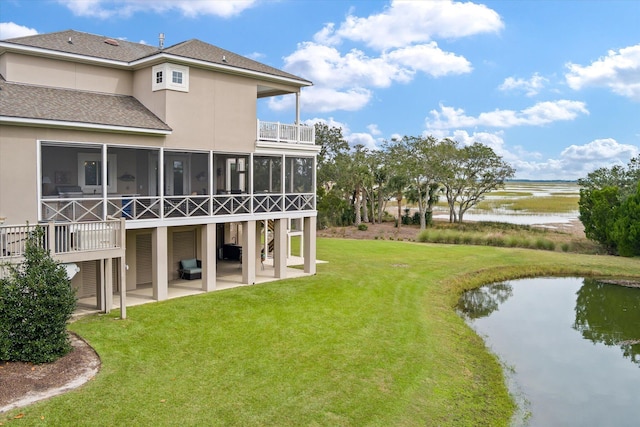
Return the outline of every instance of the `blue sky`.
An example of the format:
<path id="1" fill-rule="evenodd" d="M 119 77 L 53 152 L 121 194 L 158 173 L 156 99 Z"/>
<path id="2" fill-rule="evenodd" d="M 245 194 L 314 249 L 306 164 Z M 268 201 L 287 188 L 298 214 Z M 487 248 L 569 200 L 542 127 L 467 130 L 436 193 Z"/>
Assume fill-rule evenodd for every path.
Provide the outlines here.
<path id="1" fill-rule="evenodd" d="M 303 89 L 301 119 L 309 124 L 318 121 L 343 128 L 343 134 L 351 144 L 360 143 L 372 148 L 379 147 L 382 141 L 403 135 L 451 137 L 465 144 L 477 141 L 490 146 L 516 169 L 517 179 L 576 179 L 599 167 L 626 163 L 640 153 L 640 2 L 634 0 L 610 1 L 562 0 L 461 2 L 441 1 L 312 0 L 192 0 L 0 0 L 0 39 L 71 29 L 155 45 L 160 31 L 166 34 L 165 46 L 196 38 L 312 80 L 315 86 Z M 258 119 L 273 121 L 294 122 L 293 96 L 258 101 Z"/>

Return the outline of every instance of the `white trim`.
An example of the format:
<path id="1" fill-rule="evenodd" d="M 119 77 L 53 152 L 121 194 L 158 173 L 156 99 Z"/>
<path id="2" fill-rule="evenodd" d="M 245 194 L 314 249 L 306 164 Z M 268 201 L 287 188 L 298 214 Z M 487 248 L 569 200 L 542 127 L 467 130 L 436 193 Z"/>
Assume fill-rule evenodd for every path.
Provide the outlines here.
<path id="1" fill-rule="evenodd" d="M 283 153 L 287 154 L 298 155 L 303 153 L 311 155 L 317 155 L 320 151 L 321 147 L 314 144 L 296 143 L 281 143 L 273 142 L 257 141 L 254 153 L 259 154 L 279 154 Z"/>
<path id="2" fill-rule="evenodd" d="M 173 64 L 168 62 L 153 66 L 152 71 L 152 91 L 165 90 L 172 90 L 184 92 L 189 92 L 189 67 Z M 181 83 L 177 83 L 173 82 L 173 73 L 180 73 L 182 81 Z M 157 82 L 157 73 L 162 72 L 162 82 Z"/>
<path id="3" fill-rule="evenodd" d="M 24 118 L 5 116 L 0 116 L 0 124 L 31 125 L 42 127 L 57 127 L 66 128 L 89 129 L 115 132 L 132 133 L 155 135 L 170 135 L 172 131 L 168 130 L 141 128 L 125 126 L 109 125 L 105 125 L 90 123 L 75 122 L 55 120 Z"/>
<path id="4" fill-rule="evenodd" d="M 308 217 L 317 217 L 317 211 L 313 210 L 305 210 L 307 211 L 284 212 L 281 211 L 272 213 L 227 215 L 210 217 L 176 218 L 153 219 L 145 220 L 125 221 L 125 226 L 126 230 L 135 229 L 145 229 L 161 227 L 196 226 L 210 224 L 232 223 L 246 221 L 260 221 L 272 219 L 294 219 Z"/>

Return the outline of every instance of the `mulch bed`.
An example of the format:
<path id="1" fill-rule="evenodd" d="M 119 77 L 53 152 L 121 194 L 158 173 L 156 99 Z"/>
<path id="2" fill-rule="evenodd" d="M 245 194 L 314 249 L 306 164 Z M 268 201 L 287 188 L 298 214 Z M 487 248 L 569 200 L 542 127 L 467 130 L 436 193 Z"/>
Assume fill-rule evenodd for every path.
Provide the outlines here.
<path id="1" fill-rule="evenodd" d="M 70 333 L 70 339 L 73 349 L 66 355 L 54 362 L 39 365 L 21 362 L 0 362 L 0 413 L 29 404 L 39 400 L 45 399 L 77 387 L 92 378 L 98 372 L 100 365 L 99 355 L 83 340 L 75 334 Z"/>

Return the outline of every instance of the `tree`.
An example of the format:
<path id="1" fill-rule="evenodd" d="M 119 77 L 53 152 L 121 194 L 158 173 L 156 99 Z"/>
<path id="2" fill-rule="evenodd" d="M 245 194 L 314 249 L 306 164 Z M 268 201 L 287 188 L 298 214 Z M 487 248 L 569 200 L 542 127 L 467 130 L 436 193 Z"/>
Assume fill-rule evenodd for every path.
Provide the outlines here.
<path id="1" fill-rule="evenodd" d="M 580 219 L 585 229 L 586 236 L 602 245 L 609 253 L 627 256 L 640 255 L 640 215 L 639 211 L 640 157 L 631 159 L 626 168 L 619 166 L 614 166 L 610 168 L 599 168 L 577 182 L 581 186 L 579 205 Z"/>
<path id="2" fill-rule="evenodd" d="M 412 190 L 412 197 L 417 202 L 420 218 L 420 225 L 421 229 L 426 228 L 426 214 L 432 204 L 429 196 L 431 187 L 438 184 L 434 179 L 435 175 L 433 164 L 433 160 L 429 154 L 436 143 L 436 139 L 431 136 L 425 138 L 421 137 L 406 136 L 399 140 L 393 140 L 385 146 L 389 154 L 391 166 L 392 174 L 401 177 L 394 180 L 395 185 L 405 181 Z M 400 208 L 399 213 L 398 221 L 400 224 Z"/>
<path id="3" fill-rule="evenodd" d="M 353 214 L 349 199 L 348 190 L 344 190 L 345 184 L 348 180 L 348 169 L 350 162 L 349 144 L 343 138 L 341 128 L 330 127 L 322 123 L 316 123 L 315 130 L 316 145 L 321 146 L 317 161 L 317 193 L 318 227 L 327 227 L 333 225 L 344 225 L 353 223 Z"/>
<path id="4" fill-rule="evenodd" d="M 52 362 L 67 353 L 71 349 L 66 330 L 66 325 L 76 307 L 75 291 L 70 285 L 65 269 L 53 260 L 48 250 L 44 249 L 44 230 L 38 226 L 27 238 L 23 264 L 16 266 L 9 266 L 10 277 L 0 280 L 0 360 L 39 363 Z"/>
<path id="5" fill-rule="evenodd" d="M 611 235 L 612 239 L 616 242 L 619 254 L 622 256 L 636 256 L 640 255 L 640 184 L 638 184 L 636 193 L 627 198 L 621 205 L 618 210 Z"/>
<path id="6" fill-rule="evenodd" d="M 453 141 L 447 140 L 440 153 L 442 153 L 443 173 L 440 177 L 444 186 L 450 210 L 450 222 L 463 222 L 464 214 L 472 207 L 482 201 L 487 193 L 504 185 L 505 180 L 514 176 L 515 170 L 489 147 L 477 142 L 459 149 Z"/>
<path id="7" fill-rule="evenodd" d="M 613 254 L 617 254 L 617 245 L 615 240 L 612 235 L 613 225 L 618 215 L 617 211 L 620 206 L 620 200 L 618 187 L 613 186 L 608 186 L 601 189 L 580 189 L 579 212 L 579 218 L 584 227 L 586 237 L 599 243 L 603 246 L 608 253 Z"/>

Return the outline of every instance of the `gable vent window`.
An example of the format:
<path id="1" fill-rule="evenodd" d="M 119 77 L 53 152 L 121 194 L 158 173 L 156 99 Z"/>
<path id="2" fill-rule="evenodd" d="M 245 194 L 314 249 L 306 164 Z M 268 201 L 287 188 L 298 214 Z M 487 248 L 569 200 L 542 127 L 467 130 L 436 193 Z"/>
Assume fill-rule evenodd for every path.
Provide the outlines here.
<path id="1" fill-rule="evenodd" d="M 152 70 L 153 79 L 152 84 L 152 91 L 165 90 L 170 90 L 188 92 L 189 90 L 189 68 L 184 66 L 168 63 L 155 65 Z"/>

